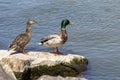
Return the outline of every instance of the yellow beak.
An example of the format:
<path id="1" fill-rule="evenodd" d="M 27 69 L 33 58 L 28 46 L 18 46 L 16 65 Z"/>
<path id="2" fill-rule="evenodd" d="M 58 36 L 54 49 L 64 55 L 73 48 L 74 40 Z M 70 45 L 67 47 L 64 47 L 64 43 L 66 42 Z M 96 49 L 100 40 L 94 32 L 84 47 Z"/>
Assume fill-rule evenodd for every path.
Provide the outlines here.
<path id="1" fill-rule="evenodd" d="M 70 25 L 73 25 L 74 23 L 75 22 L 70 22 Z"/>

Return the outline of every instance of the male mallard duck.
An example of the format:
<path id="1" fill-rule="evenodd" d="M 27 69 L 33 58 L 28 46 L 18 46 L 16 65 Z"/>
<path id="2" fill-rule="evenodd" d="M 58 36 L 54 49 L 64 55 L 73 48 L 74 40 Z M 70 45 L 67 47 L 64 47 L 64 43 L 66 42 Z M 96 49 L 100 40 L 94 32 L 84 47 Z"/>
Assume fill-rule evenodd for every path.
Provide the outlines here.
<path id="1" fill-rule="evenodd" d="M 64 20 L 62 20 L 61 25 L 61 32 L 58 34 L 53 34 L 47 37 L 41 39 L 41 43 L 38 43 L 43 45 L 46 46 L 51 47 L 53 49 L 53 53 L 55 53 L 60 54 L 58 48 L 59 47 L 63 45 L 64 43 L 65 45 L 65 41 L 66 42 L 68 37 L 66 29 L 67 24 L 68 25 L 73 23 L 66 19 Z M 56 49 L 56 52 L 54 52 L 54 49 Z"/>
<path id="2" fill-rule="evenodd" d="M 31 25 L 37 23 L 35 20 L 28 20 L 26 28 L 26 32 L 22 33 L 17 36 L 16 37 L 9 46 L 8 50 L 22 50 L 22 53 L 25 54 L 26 53 L 24 49 L 25 45 L 28 44 L 28 43 L 31 39 Z"/>

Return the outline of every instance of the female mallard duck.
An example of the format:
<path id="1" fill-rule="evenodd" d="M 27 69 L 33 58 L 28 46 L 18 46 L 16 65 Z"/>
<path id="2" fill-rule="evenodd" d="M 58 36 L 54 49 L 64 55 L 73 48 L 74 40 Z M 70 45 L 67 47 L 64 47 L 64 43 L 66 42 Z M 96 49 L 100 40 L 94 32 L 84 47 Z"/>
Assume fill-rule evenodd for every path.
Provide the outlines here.
<path id="1" fill-rule="evenodd" d="M 66 26 L 70 24 L 71 24 L 73 23 L 66 19 L 64 20 L 62 20 L 61 25 L 61 32 L 58 34 L 53 34 L 45 38 L 43 38 L 41 39 L 41 43 L 39 43 L 45 46 L 51 47 L 53 49 L 53 53 L 55 53 L 60 54 L 58 48 L 59 47 L 63 45 L 63 43 L 64 45 L 67 40 L 68 36 L 67 35 Z M 56 52 L 54 52 L 54 49 L 56 49 Z"/>
<path id="2" fill-rule="evenodd" d="M 17 50 L 21 51 L 22 49 L 22 53 L 25 54 L 26 53 L 24 49 L 25 45 L 28 44 L 29 40 L 30 42 L 31 36 L 31 25 L 37 23 L 37 22 L 33 20 L 29 20 L 27 23 L 26 30 L 26 32 L 22 33 L 17 36 L 16 37 L 9 46 L 8 50 Z"/>

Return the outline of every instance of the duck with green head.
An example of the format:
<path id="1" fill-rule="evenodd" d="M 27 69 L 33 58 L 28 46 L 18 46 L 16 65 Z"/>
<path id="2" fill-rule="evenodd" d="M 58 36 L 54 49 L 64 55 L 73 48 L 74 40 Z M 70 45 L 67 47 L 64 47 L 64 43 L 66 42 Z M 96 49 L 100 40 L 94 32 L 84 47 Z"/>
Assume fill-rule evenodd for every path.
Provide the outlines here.
<path id="1" fill-rule="evenodd" d="M 61 32 L 58 34 L 54 34 L 50 35 L 47 37 L 41 39 L 41 43 L 38 43 L 43 45 L 46 46 L 51 47 L 53 51 L 53 53 L 57 54 L 61 54 L 60 53 L 58 49 L 58 47 L 63 46 L 61 45 L 65 44 L 66 40 L 67 42 L 68 37 L 66 29 L 66 26 L 69 25 L 74 24 L 67 19 L 63 19 L 65 20 L 62 20 L 61 25 Z M 56 51 L 53 50 L 57 49 L 56 50 Z"/>

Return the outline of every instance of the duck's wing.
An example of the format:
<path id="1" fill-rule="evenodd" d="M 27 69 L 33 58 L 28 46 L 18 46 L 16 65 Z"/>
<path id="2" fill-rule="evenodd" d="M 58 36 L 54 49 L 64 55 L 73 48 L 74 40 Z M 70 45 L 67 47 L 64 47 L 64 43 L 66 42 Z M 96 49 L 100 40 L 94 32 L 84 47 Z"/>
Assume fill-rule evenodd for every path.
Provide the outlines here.
<path id="1" fill-rule="evenodd" d="M 8 50 L 12 49 L 16 50 L 14 49 L 19 49 L 21 47 L 19 46 L 23 46 L 26 45 L 29 41 L 29 36 L 28 38 L 27 34 L 23 33 L 21 34 L 20 34 L 17 36 L 16 37 L 9 46 L 8 49 Z"/>
<path id="2" fill-rule="evenodd" d="M 61 40 L 61 38 L 60 34 L 53 34 L 49 36 L 41 39 L 41 43 L 44 44 L 45 43 L 50 44 L 59 43 Z"/>

